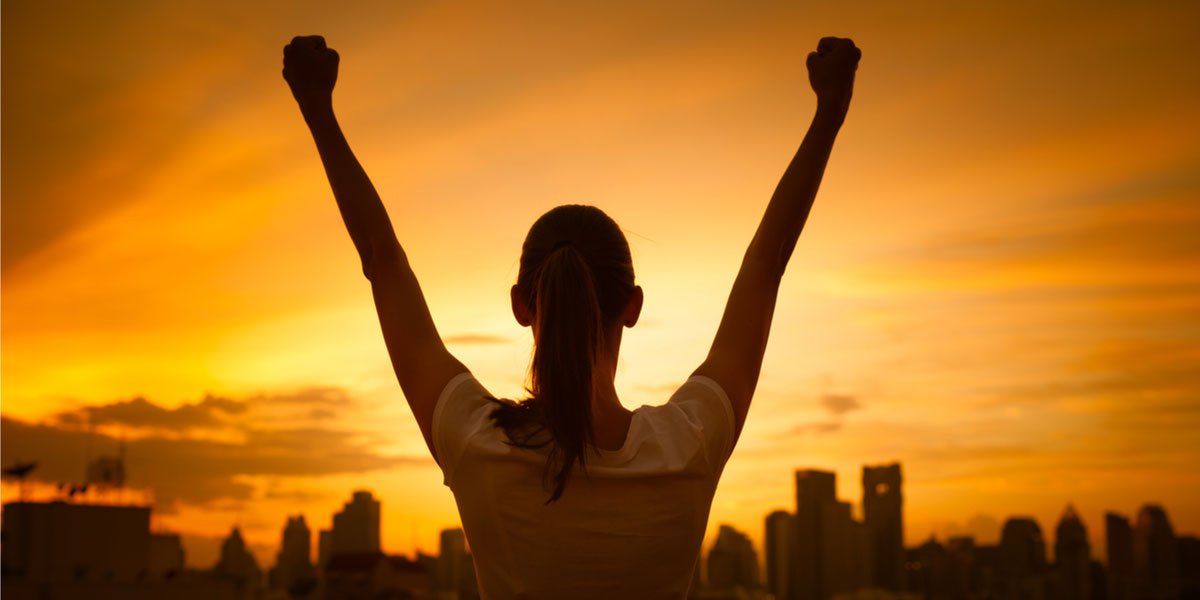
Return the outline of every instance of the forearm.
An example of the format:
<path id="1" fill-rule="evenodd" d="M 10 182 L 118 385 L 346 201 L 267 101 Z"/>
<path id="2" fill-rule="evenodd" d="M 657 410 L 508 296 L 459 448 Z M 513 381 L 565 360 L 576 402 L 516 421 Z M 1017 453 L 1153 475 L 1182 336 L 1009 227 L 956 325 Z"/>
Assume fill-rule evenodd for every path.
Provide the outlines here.
<path id="1" fill-rule="evenodd" d="M 314 139 L 338 207 L 348 232 L 361 258 L 365 275 L 370 279 L 373 262 L 400 248 L 385 208 L 371 181 L 353 153 L 337 121 L 330 104 L 302 108 L 302 113 Z"/>
<path id="2" fill-rule="evenodd" d="M 763 261 L 765 265 L 781 274 L 789 260 L 812 207 L 837 134 L 844 120 L 844 112 L 819 106 L 813 120 L 797 152 L 782 176 L 771 198 L 747 255 L 750 259 Z"/>

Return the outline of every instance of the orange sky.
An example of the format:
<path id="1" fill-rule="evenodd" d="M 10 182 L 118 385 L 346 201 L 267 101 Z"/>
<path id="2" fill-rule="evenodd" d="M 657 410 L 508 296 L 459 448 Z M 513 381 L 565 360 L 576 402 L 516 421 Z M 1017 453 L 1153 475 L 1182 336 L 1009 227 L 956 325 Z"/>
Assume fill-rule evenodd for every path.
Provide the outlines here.
<path id="1" fill-rule="evenodd" d="M 727 521 L 759 540 L 766 513 L 791 506 L 793 468 L 837 469 L 841 497 L 858 502 L 861 464 L 903 461 L 908 542 L 964 529 L 974 516 L 1036 515 L 1049 537 L 1065 504 L 1074 501 L 1098 546 L 1103 510 L 1133 513 L 1144 501 L 1162 502 L 1178 531 L 1200 534 L 1200 453 L 1193 440 L 1200 416 L 1200 86 L 1196 4 L 1167 2 L 1070 9 L 1011 3 L 759 4 L 755 12 L 683 3 L 528 4 L 366 3 L 333 9 L 326 3 L 138 2 L 66 5 L 6 0 L 3 5 L 2 346 L 3 462 L 38 459 L 46 479 L 81 477 L 85 457 L 115 451 L 115 439 L 126 438 L 131 484 L 155 489 L 157 525 L 192 535 L 188 562 L 212 563 L 211 538 L 239 522 L 264 559 L 274 551 L 287 513 L 303 512 L 316 529 L 360 486 L 382 498 L 385 550 L 436 550 L 436 533 L 458 518 L 390 372 L 368 292 L 302 121 L 279 74 L 281 47 L 295 34 L 323 33 L 343 57 L 335 102 L 345 130 L 384 199 L 450 348 L 498 395 L 519 394 L 529 337 L 510 317 L 507 298 L 523 236 L 536 216 L 560 203 L 596 203 L 625 227 L 647 297 L 642 322 L 626 334 L 617 386 L 627 407 L 661 403 L 703 358 L 743 250 L 815 107 L 802 60 L 822 34 L 852 36 L 864 52 L 853 103 L 813 213 L 784 282 L 756 403 L 714 501 L 710 528 Z M 99 424 L 90 442 L 84 432 L 88 407 Z"/>

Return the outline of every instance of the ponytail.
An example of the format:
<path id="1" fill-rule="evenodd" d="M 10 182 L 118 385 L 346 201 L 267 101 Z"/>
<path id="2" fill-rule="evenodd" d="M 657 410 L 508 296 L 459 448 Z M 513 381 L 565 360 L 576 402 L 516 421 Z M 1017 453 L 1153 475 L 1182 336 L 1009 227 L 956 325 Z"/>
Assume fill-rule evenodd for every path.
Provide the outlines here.
<path id="1" fill-rule="evenodd" d="M 590 416 L 596 391 L 595 374 L 598 356 L 604 346 L 604 330 L 628 300 L 634 283 L 627 242 L 615 223 L 598 208 L 568 205 L 552 210 L 535 224 L 525 245 L 517 286 L 534 319 L 534 347 L 528 387 L 530 398 L 520 403 L 498 402 L 490 417 L 506 433 L 512 446 L 527 448 L 550 448 L 543 476 L 553 490 L 547 504 L 560 498 L 576 462 L 586 470 L 586 450 L 595 439 Z M 577 242 L 568 237 L 549 243 L 538 239 L 548 217 L 583 219 Z M 596 240 L 598 232 L 608 237 Z"/>

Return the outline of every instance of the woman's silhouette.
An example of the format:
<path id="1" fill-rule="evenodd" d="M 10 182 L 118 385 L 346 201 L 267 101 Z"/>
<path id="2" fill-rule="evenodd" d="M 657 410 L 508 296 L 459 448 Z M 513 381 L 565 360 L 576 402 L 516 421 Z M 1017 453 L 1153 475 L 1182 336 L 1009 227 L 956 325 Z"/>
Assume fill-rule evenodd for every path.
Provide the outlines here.
<path id="1" fill-rule="evenodd" d="M 340 57 L 318 36 L 296 37 L 284 50 L 284 75 L 312 133 L 340 211 L 370 281 L 382 331 L 395 373 L 427 444 L 454 495 L 474 558 L 481 594 L 486 598 L 684 598 L 697 562 L 715 486 L 743 425 L 758 379 L 780 281 L 812 205 L 835 138 L 847 112 L 860 52 L 849 39 L 823 38 L 807 60 L 810 82 L 818 98 L 816 115 L 798 151 L 782 177 L 745 254 L 708 357 L 664 405 L 627 411 L 618 400 L 613 382 L 623 328 L 636 324 L 642 303 L 625 237 L 612 219 L 595 207 L 570 205 L 552 209 L 535 222 L 523 245 L 518 278 L 511 291 L 512 309 L 519 324 L 533 328 L 534 347 L 528 399 L 518 402 L 494 399 L 442 343 L 416 279 L 376 191 L 350 149 L 335 119 L 331 98 Z"/>

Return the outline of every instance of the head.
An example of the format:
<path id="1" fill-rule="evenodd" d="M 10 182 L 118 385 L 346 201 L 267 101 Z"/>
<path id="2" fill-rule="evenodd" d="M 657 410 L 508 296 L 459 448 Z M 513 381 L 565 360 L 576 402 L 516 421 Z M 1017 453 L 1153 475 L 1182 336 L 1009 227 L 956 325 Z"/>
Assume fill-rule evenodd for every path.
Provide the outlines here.
<path id="1" fill-rule="evenodd" d="M 525 446 L 552 445 L 546 473 L 554 479 L 553 501 L 560 496 L 574 462 L 584 463 L 587 444 L 593 440 L 591 409 L 598 383 L 613 376 L 623 328 L 637 323 L 642 304 L 642 291 L 636 286 L 628 242 L 617 224 L 601 210 L 592 206 L 566 205 L 551 209 L 533 224 L 523 245 L 517 282 L 511 289 L 512 310 L 519 324 L 533 328 L 534 344 L 529 390 L 531 397 L 516 412 L 498 408 L 492 416 L 514 444 Z"/>

